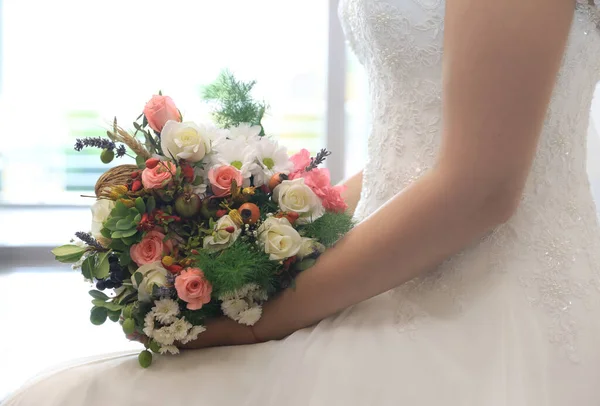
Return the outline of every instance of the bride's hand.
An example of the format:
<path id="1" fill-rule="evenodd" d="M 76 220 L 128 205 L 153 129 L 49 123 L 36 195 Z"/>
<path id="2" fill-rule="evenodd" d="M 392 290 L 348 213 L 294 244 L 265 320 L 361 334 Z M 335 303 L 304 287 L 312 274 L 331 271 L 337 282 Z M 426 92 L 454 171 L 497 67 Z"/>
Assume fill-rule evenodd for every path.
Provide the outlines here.
<path id="1" fill-rule="evenodd" d="M 237 345 L 253 344 L 256 343 L 252 329 L 248 326 L 240 324 L 226 317 L 222 317 L 217 319 L 211 320 L 206 323 L 206 330 L 200 334 L 197 339 L 186 344 L 179 343 L 177 346 L 181 349 L 197 349 L 211 347 Z"/>

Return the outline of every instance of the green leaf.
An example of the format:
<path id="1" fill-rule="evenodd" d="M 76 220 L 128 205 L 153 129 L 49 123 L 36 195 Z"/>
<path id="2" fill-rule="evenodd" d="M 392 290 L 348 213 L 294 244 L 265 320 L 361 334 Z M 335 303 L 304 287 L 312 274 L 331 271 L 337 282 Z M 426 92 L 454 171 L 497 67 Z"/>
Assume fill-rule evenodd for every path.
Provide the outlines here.
<path id="1" fill-rule="evenodd" d="M 135 206 L 139 213 L 144 213 L 146 210 L 146 206 L 143 199 L 141 197 L 137 197 L 135 201 Z"/>
<path id="2" fill-rule="evenodd" d="M 123 299 L 120 300 L 120 304 L 128 304 L 131 302 L 136 300 L 138 296 L 137 290 L 125 296 Z"/>
<path id="3" fill-rule="evenodd" d="M 116 202 L 115 207 L 111 213 L 112 217 L 124 217 L 127 215 L 129 208 L 120 200 Z"/>
<path id="4" fill-rule="evenodd" d="M 121 266 L 125 267 L 129 265 L 132 261 L 130 256 L 130 252 L 128 250 L 124 250 L 119 256 L 119 262 Z"/>
<path id="5" fill-rule="evenodd" d="M 141 283 L 143 279 L 143 275 L 139 272 L 135 272 L 133 275 L 133 277 L 135 281 L 137 286 L 139 286 Z"/>
<path id="6" fill-rule="evenodd" d="M 108 260 L 109 252 L 106 252 L 98 254 L 97 259 L 96 265 L 93 271 L 93 276 L 97 279 L 104 279 L 109 276 L 109 264 Z"/>
<path id="7" fill-rule="evenodd" d="M 137 229 L 135 228 L 131 228 L 131 229 L 123 231 L 117 231 L 113 232 L 112 237 L 113 238 L 125 238 L 130 237 L 136 234 L 137 233 Z"/>
<path id="8" fill-rule="evenodd" d="M 311 258 L 307 258 L 303 260 L 295 265 L 295 268 L 299 270 L 299 271 L 303 271 L 308 269 L 313 266 L 316 262 L 316 260 Z"/>
<path id="9" fill-rule="evenodd" d="M 134 217 L 133 222 L 133 223 L 137 225 L 138 224 L 140 223 L 142 216 L 141 214 L 138 214 Z"/>
<path id="10" fill-rule="evenodd" d="M 93 279 L 93 269 L 94 265 L 93 260 L 94 262 L 94 257 L 88 257 L 83 261 L 82 266 L 82 273 L 85 278 L 90 280 Z"/>
<path id="11" fill-rule="evenodd" d="M 126 219 L 122 219 L 117 222 L 116 225 L 117 230 L 122 231 L 128 230 L 131 228 L 132 224 L 132 223 L 129 219 L 125 218 Z"/>
<path id="12" fill-rule="evenodd" d="M 90 290 L 88 293 L 95 299 L 103 301 L 109 300 L 109 298 L 107 295 L 100 291 L 96 290 Z"/>
<path id="13" fill-rule="evenodd" d="M 73 263 L 78 261 L 87 250 L 87 247 L 82 247 L 75 245 L 64 245 L 51 250 L 55 257 L 59 262 L 68 263 Z"/>
<path id="14" fill-rule="evenodd" d="M 106 238 L 110 238 L 111 234 L 111 230 L 105 227 L 103 227 L 100 232 L 102 236 Z"/>
<path id="15" fill-rule="evenodd" d="M 118 322 L 120 318 L 121 314 L 121 311 L 119 310 L 115 311 L 108 311 L 108 317 L 111 321 L 116 322 Z"/>
<path id="16" fill-rule="evenodd" d="M 123 307 L 122 305 L 110 302 L 106 302 L 98 299 L 95 299 L 91 302 L 97 307 L 104 308 L 108 310 L 113 311 L 121 310 Z"/>
<path id="17" fill-rule="evenodd" d="M 155 196 L 151 196 L 147 199 L 146 206 L 146 210 L 149 214 L 150 213 L 155 210 L 156 206 L 156 201 L 154 197 Z"/>
<path id="18" fill-rule="evenodd" d="M 107 309 L 102 307 L 93 307 L 91 311 L 90 317 L 90 321 L 95 325 L 99 325 L 103 324 L 106 320 L 108 313 Z"/>
<path id="19" fill-rule="evenodd" d="M 121 239 L 113 239 L 110 244 L 109 247 L 113 250 L 122 252 L 129 251 L 129 245 L 125 244 Z"/>
<path id="20" fill-rule="evenodd" d="M 137 242 L 137 236 L 133 235 L 135 236 L 123 237 L 122 236 L 121 241 L 126 245 L 129 247 Z"/>
<path id="21" fill-rule="evenodd" d="M 137 165 L 139 169 L 145 169 L 146 167 L 145 163 L 146 161 L 144 157 L 140 155 L 137 155 L 135 161 L 136 159 L 136 165 Z"/>
<path id="22" fill-rule="evenodd" d="M 104 223 L 105 230 L 106 229 L 110 231 L 115 231 L 117 222 L 120 220 L 120 217 L 112 217 Z M 110 235 L 106 238 L 111 238 L 111 235 Z"/>

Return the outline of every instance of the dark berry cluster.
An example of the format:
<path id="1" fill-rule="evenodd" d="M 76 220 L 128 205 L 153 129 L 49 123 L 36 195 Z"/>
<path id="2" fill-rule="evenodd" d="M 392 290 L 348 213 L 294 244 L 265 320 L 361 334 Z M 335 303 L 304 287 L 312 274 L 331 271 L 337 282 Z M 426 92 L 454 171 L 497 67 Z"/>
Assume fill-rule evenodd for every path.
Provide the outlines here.
<path id="1" fill-rule="evenodd" d="M 118 257 L 115 255 L 110 255 L 108 259 L 109 263 L 109 268 L 110 276 L 105 279 L 98 280 L 95 287 L 99 290 L 110 289 L 114 289 L 122 286 L 125 275 L 125 271 L 119 263 Z"/>

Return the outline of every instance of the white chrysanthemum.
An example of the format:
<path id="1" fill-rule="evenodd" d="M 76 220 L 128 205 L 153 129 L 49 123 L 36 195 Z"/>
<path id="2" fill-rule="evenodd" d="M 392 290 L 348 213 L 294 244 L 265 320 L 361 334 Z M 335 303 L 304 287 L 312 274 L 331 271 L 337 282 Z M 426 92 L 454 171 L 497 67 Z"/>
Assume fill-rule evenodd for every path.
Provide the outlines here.
<path id="1" fill-rule="evenodd" d="M 248 325 L 250 326 L 255 324 L 260 318 L 262 314 L 262 306 L 255 306 L 246 310 L 239 314 L 238 322 L 242 324 Z"/>
<path id="2" fill-rule="evenodd" d="M 173 322 L 180 312 L 178 303 L 171 299 L 161 299 L 154 302 L 155 305 L 152 309 L 152 311 L 156 320 L 163 324 L 169 324 Z"/>
<path id="3" fill-rule="evenodd" d="M 257 165 L 255 161 L 256 156 L 256 152 L 254 148 L 246 143 L 246 141 L 242 139 L 237 139 L 233 140 L 227 140 L 221 143 L 219 148 L 213 156 L 213 161 L 214 165 L 229 165 L 238 169 L 241 173 L 244 180 L 244 186 L 250 186 L 249 180 L 253 173 L 253 172 L 257 171 Z"/>
<path id="4" fill-rule="evenodd" d="M 193 326 L 183 318 L 178 319 L 169 326 L 170 332 L 174 339 L 178 341 L 183 339 L 187 336 L 189 331 Z"/>
<path id="5" fill-rule="evenodd" d="M 175 355 L 179 354 L 179 350 L 176 346 L 172 345 L 165 345 L 160 347 L 159 352 L 161 354 L 165 354 L 169 353 L 170 354 Z"/>
<path id="6" fill-rule="evenodd" d="M 145 335 L 151 338 L 152 338 L 154 333 L 154 326 L 155 328 L 154 321 L 155 323 L 154 313 L 151 311 L 146 314 L 146 315 L 144 319 L 144 326 L 143 331 Z"/>
<path id="7" fill-rule="evenodd" d="M 194 167 L 195 177 L 195 181 L 202 182 L 197 185 L 192 185 L 192 192 L 198 195 L 201 199 L 205 197 L 207 189 L 207 169 L 200 167 Z"/>
<path id="8" fill-rule="evenodd" d="M 153 337 L 161 346 L 164 345 L 171 345 L 174 343 L 175 339 L 171 331 L 170 326 L 164 326 L 159 329 L 155 329 L 153 332 Z"/>
<path id="9" fill-rule="evenodd" d="M 204 326 L 193 326 L 189 331 L 188 335 L 183 339 L 179 340 L 182 344 L 186 344 L 189 342 L 197 339 L 199 334 L 207 330 Z"/>
<path id="10" fill-rule="evenodd" d="M 254 148 L 256 152 L 256 161 L 259 167 L 254 169 L 253 173 L 255 186 L 260 186 L 268 182 L 273 175 L 277 173 L 281 173 L 288 174 L 293 168 L 293 164 L 288 155 L 287 150 L 284 146 L 280 146 L 276 141 L 263 137 L 260 141 L 254 144 Z"/>
<path id="11" fill-rule="evenodd" d="M 256 125 L 252 126 L 247 123 L 240 123 L 238 126 L 229 128 L 229 137 L 233 140 L 242 140 L 249 145 L 259 141 L 261 139 L 260 135 L 261 129 L 262 129 L 260 125 Z"/>
<path id="12" fill-rule="evenodd" d="M 248 309 L 248 304 L 245 300 L 241 299 L 229 299 L 231 300 L 226 300 L 222 302 L 221 307 L 224 315 L 234 320 L 237 320 L 242 312 Z"/>

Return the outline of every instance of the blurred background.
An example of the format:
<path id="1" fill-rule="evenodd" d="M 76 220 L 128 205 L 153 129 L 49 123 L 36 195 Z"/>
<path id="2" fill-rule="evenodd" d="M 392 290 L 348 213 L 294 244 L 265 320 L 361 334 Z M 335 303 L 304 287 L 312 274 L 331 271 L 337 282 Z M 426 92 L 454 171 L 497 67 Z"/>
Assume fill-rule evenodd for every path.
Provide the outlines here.
<path id="1" fill-rule="evenodd" d="M 366 75 L 347 47 L 337 17 L 337 0 L 307 0 L 292 3 L 279 0 L 169 0 L 105 0 L 101 2 L 73 0 L 0 0 L 0 399 L 38 371 L 67 360 L 106 352 L 140 348 L 124 340 L 116 325 L 96 327 L 88 323 L 89 310 L 87 290 L 79 273 L 71 271 L 67 265 L 54 264 L 49 249 L 70 241 L 74 232 L 89 229 L 91 199 L 79 196 L 93 194 L 93 186 L 98 176 L 110 167 L 101 163 L 98 150 L 73 151 L 75 138 L 103 135 L 115 115 L 125 127 L 139 115 L 146 101 L 159 90 L 173 98 L 187 120 L 202 120 L 209 114 L 200 97 L 202 86 L 212 82 L 223 68 L 229 68 L 242 80 L 257 80 L 255 96 L 266 100 L 271 107 L 264 124 L 268 132 L 278 137 L 292 153 L 304 147 L 314 152 L 325 146 L 335 154 L 326 161 L 335 182 L 360 170 L 364 163 L 370 121 Z M 600 104 L 595 102 L 591 110 L 589 171 L 595 193 L 600 192 L 600 139 L 595 129 L 600 122 Z"/>

